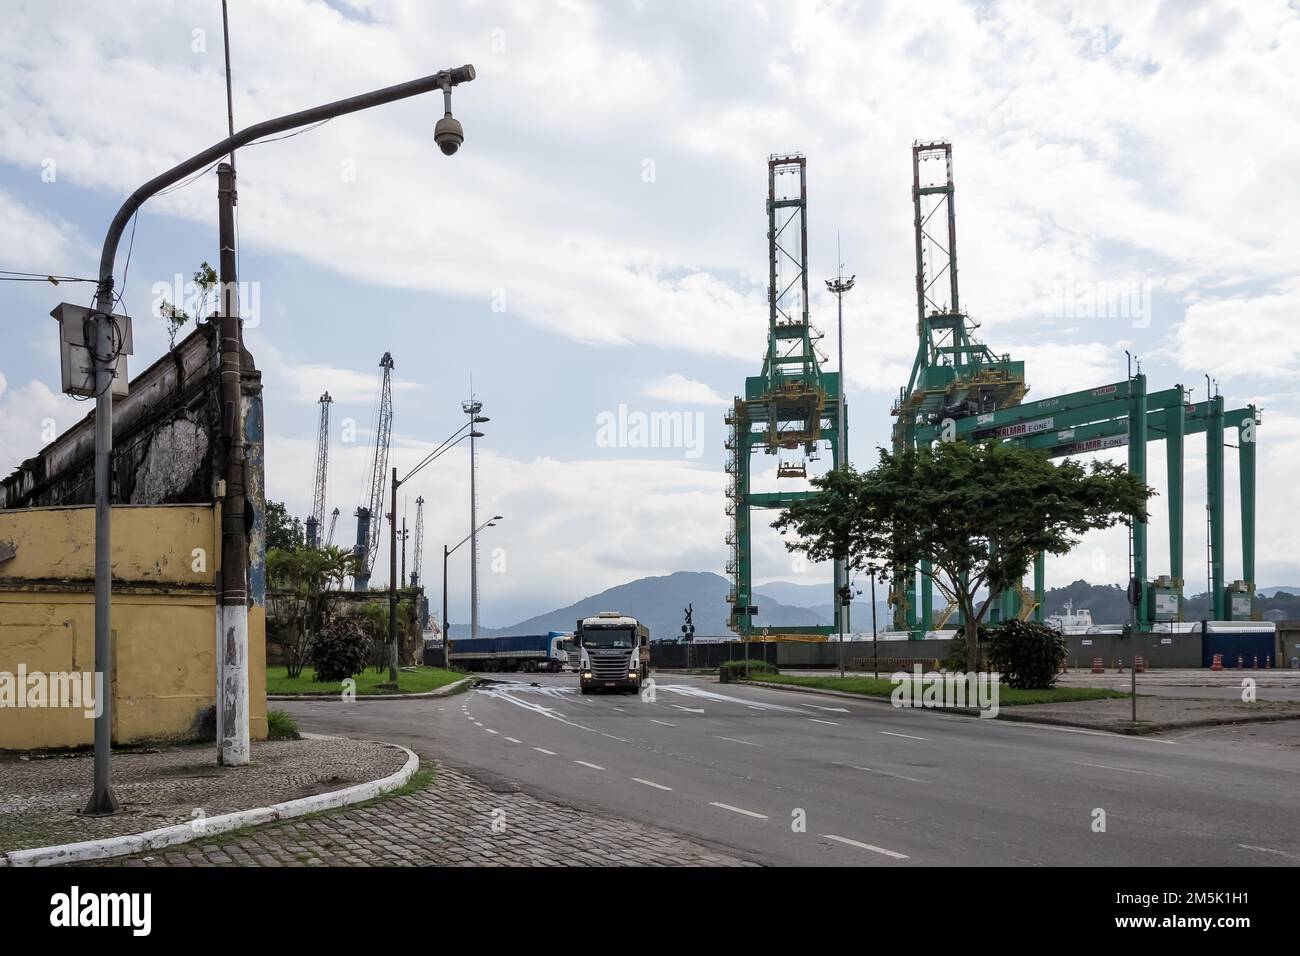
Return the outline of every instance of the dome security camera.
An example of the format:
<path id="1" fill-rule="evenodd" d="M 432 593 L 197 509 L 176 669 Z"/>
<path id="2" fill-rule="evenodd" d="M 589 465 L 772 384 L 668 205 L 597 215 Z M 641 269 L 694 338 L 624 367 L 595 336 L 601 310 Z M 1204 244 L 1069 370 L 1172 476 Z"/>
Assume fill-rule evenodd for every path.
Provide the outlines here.
<path id="1" fill-rule="evenodd" d="M 463 126 L 449 111 L 436 123 L 434 135 L 435 142 L 444 154 L 450 156 L 455 154 L 464 141 Z"/>

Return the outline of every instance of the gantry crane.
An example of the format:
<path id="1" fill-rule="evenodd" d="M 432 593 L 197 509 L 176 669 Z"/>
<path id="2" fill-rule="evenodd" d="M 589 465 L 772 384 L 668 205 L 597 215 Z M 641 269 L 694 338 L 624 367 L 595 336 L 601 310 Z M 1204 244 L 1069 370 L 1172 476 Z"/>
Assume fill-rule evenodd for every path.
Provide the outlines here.
<path id="1" fill-rule="evenodd" d="M 325 547 L 328 548 L 332 546 L 338 517 L 340 513 L 340 509 L 336 507 L 332 510 L 331 519 L 328 528 L 328 532 L 325 538 Z"/>
<path id="2" fill-rule="evenodd" d="M 381 523 L 377 518 L 382 515 L 382 508 L 387 485 L 385 479 L 391 436 L 392 415 L 391 378 L 394 363 L 390 352 L 384 352 L 379 364 L 382 373 L 375 431 L 373 458 L 363 501 L 356 511 L 357 523 L 357 537 L 354 551 L 358 559 L 358 568 L 353 587 L 358 591 L 367 590 L 377 546 Z"/>
<path id="3" fill-rule="evenodd" d="M 314 549 L 319 546 L 319 531 L 324 518 L 328 464 L 329 407 L 333 400 L 326 390 L 319 399 L 320 409 L 318 436 L 315 464 L 313 510 L 306 522 L 307 546 Z"/>
<path id="4" fill-rule="evenodd" d="M 413 565 L 410 577 L 410 586 L 414 588 L 419 586 L 422 568 L 423 526 L 423 510 L 424 498 L 421 496 L 416 499 L 417 509 L 415 519 Z"/>

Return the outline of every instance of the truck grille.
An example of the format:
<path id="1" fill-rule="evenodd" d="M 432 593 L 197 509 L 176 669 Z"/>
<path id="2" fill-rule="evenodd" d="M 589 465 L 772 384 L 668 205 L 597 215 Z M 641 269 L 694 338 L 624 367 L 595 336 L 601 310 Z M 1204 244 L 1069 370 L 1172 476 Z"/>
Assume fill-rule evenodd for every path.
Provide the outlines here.
<path id="1" fill-rule="evenodd" d="M 593 674 L 596 679 L 626 679 L 628 672 L 628 658 L 624 655 L 608 657 L 596 657 L 592 658 Z"/>

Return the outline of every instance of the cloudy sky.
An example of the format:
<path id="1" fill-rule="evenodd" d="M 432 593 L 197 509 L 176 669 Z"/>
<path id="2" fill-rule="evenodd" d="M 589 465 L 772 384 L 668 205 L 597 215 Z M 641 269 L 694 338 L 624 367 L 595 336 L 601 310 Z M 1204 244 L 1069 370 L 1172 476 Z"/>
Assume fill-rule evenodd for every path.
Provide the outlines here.
<path id="1" fill-rule="evenodd" d="M 810 270 L 815 291 L 836 271 L 836 237 L 857 286 L 846 300 L 845 345 L 854 459 L 863 461 L 889 436 L 889 409 L 915 354 L 910 148 L 914 139 L 952 139 L 962 300 L 992 348 L 1025 360 L 1034 399 L 1124 378 L 1127 350 L 1138 355 L 1154 389 L 1181 383 L 1203 398 L 1209 373 L 1231 407 L 1261 405 L 1258 585 L 1300 584 L 1294 533 L 1300 463 L 1300 193 L 1292 187 L 1300 130 L 1300 5 L 1295 1 L 1131 3 L 698 2 L 232 0 L 232 51 L 236 126 L 471 62 L 479 77 L 453 96 L 467 142 L 455 158 L 441 156 L 431 140 L 441 98 L 427 96 L 337 120 L 293 138 L 239 152 L 240 278 L 254 284 L 247 343 L 265 377 L 268 493 L 302 516 L 309 512 L 318 395 L 334 395 L 329 501 L 343 512 L 337 538 L 350 541 L 363 484 L 379 356 L 395 357 L 393 464 L 407 468 L 458 426 L 471 385 L 492 420 L 479 450 L 481 514 L 507 517 L 482 537 L 482 621 L 497 626 L 644 574 L 724 569 L 723 410 L 761 363 L 766 333 L 766 156 L 796 150 L 808 156 Z M 124 0 L 114 3 L 12 2 L 0 50 L 0 269 L 91 276 L 106 223 L 131 189 L 226 133 L 220 0 Z M 0 282 L 0 472 L 38 450 L 45 419 L 69 426 L 86 408 L 58 394 L 57 340 L 49 309 L 88 287 Z M 125 289 L 139 369 L 168 348 L 156 292 L 217 258 L 215 173 L 146 205 L 138 220 Z M 461 445 L 411 482 L 408 499 L 425 496 L 425 578 L 437 581 L 442 547 L 468 532 L 468 460 Z M 1049 583 L 1124 581 L 1127 558 L 1123 534 L 1106 534 L 1049 563 Z M 1189 441 L 1186 521 L 1189 592 L 1204 590 L 1204 442 Z M 756 580 L 818 581 L 826 569 L 794 566 L 773 531 L 756 535 Z M 617 423 L 655 412 L 679 415 L 675 447 L 643 447 Z M 1240 576 L 1236 456 L 1228 452 L 1228 580 Z M 451 559 L 452 620 L 465 620 L 468 546 Z M 836 348 L 833 302 L 820 290 L 810 304 L 830 356 Z M 1167 571 L 1163 499 L 1154 501 L 1151 571 Z M 1153 445 L 1151 482 L 1163 489 L 1163 453 Z M 1130 305 L 1110 314 L 1087 303 L 1119 296 Z"/>

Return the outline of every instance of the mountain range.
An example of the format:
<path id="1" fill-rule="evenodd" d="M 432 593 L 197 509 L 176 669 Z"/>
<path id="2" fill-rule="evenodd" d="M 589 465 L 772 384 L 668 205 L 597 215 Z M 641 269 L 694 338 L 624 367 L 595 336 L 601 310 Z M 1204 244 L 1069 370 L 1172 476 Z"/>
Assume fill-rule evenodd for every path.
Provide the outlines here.
<path id="1" fill-rule="evenodd" d="M 659 576 L 645 577 L 595 593 L 578 601 L 501 628 L 479 627 L 480 637 L 544 633 L 551 630 L 572 631 L 577 620 L 609 610 L 632 615 L 647 626 L 654 641 L 680 637 L 686 605 L 692 605 L 697 638 L 730 636 L 727 626 L 729 579 L 713 572 L 682 572 Z M 833 621 L 830 584 L 769 583 L 755 586 L 758 625 L 830 625 Z M 1125 591 L 1119 584 L 1097 585 L 1081 580 L 1063 587 L 1048 590 L 1044 601 L 1048 614 L 1060 613 L 1068 600 L 1076 610 L 1087 608 L 1096 624 L 1123 624 L 1130 614 Z M 860 596 L 852 607 L 851 626 L 855 632 L 871 631 L 871 603 Z M 1287 595 L 1300 595 L 1300 587 L 1272 587 L 1257 589 L 1267 604 L 1290 608 L 1291 602 Z M 877 586 L 877 625 L 882 631 L 890 627 L 889 611 L 881 586 Z M 1203 594 L 1188 598 L 1187 619 L 1196 619 L 1206 602 Z M 452 639 L 469 638 L 469 625 L 452 623 Z M 943 606 L 942 599 L 936 597 L 936 611 Z"/>

